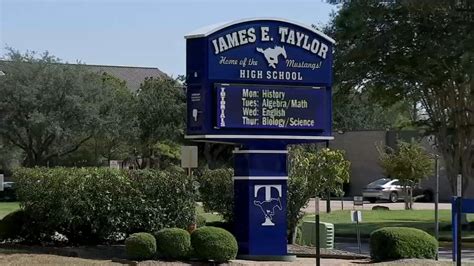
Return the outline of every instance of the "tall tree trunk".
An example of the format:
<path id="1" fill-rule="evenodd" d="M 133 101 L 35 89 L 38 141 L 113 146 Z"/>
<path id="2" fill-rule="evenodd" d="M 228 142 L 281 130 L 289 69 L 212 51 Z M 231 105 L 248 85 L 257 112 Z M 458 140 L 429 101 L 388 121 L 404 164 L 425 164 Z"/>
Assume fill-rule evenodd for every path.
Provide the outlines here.
<path id="1" fill-rule="evenodd" d="M 330 191 L 327 191 L 326 207 L 326 212 L 329 213 L 331 212 L 331 204 Z"/>
<path id="2" fill-rule="evenodd" d="M 403 185 L 403 189 L 404 199 L 405 210 L 409 210 L 409 200 L 408 193 L 409 195 L 407 185 Z"/>

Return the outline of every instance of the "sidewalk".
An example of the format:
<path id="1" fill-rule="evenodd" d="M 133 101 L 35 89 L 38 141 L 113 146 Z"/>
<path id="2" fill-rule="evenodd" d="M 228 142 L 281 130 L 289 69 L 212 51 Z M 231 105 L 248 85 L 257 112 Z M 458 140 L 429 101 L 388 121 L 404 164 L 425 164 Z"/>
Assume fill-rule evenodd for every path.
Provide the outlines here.
<path id="1" fill-rule="evenodd" d="M 366 200 L 363 207 L 357 207 L 358 210 L 371 210 L 373 206 L 385 206 L 390 208 L 390 210 L 404 210 L 404 202 L 390 203 L 386 202 L 368 203 Z M 333 211 L 342 209 L 347 210 L 353 210 L 353 201 L 349 200 L 345 200 L 341 202 L 341 200 L 335 199 L 330 202 L 332 212 Z M 434 203 L 415 202 L 412 209 L 419 210 L 434 210 Z M 315 213 L 315 203 L 314 199 L 311 199 L 307 207 L 303 209 L 304 212 L 309 213 Z M 451 203 L 439 203 L 439 210 L 451 210 Z M 320 200 L 319 208 L 320 212 L 326 212 L 326 200 Z"/>
<path id="2" fill-rule="evenodd" d="M 237 260 L 233 260 L 229 262 L 229 266 L 242 266 L 253 265 L 264 266 L 268 265 L 275 266 L 297 265 L 312 266 L 316 265 L 316 258 L 297 258 L 297 260 L 292 262 L 265 261 L 257 261 Z M 321 259 L 321 265 L 331 265 L 329 266 L 335 265 L 339 265 L 343 266 L 348 265 L 356 265 L 367 264 L 370 262 L 367 260 L 353 260 L 331 259 Z"/>

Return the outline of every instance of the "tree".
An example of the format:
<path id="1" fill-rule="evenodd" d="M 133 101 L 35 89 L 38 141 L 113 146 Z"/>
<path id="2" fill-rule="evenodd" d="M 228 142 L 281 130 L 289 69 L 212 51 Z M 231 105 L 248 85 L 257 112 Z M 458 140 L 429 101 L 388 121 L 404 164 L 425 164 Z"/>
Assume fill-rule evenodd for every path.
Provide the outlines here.
<path id="1" fill-rule="evenodd" d="M 331 193 L 339 194 L 342 193 L 342 186 L 349 181 L 349 174 L 350 162 L 344 158 L 344 152 L 340 150 L 333 150 L 325 148 L 321 149 L 316 152 L 310 149 L 306 149 L 301 146 L 293 146 L 290 151 L 290 166 L 288 184 L 287 219 L 290 240 L 293 244 L 296 234 L 296 226 L 305 214 L 300 210 L 307 205 L 311 197 L 318 195 L 321 196 Z"/>
<path id="2" fill-rule="evenodd" d="M 88 72 L 81 66 L 73 66 L 66 64 L 61 64 L 60 60 L 46 52 L 38 57 L 35 53 L 29 52 L 22 54 L 15 50 L 9 49 L 3 71 L 5 75 L 0 77 L 0 136 L 9 143 L 23 150 L 25 157 L 23 162 L 24 166 L 47 165 L 52 160 L 62 157 L 76 151 L 86 142 L 92 138 L 103 124 L 102 118 L 108 114 L 108 110 L 102 108 L 110 87 L 105 85 L 100 75 Z"/>
<path id="3" fill-rule="evenodd" d="M 413 188 L 423 179 L 432 174 L 433 168 L 433 162 L 432 158 L 421 146 L 421 145 L 415 142 L 408 143 L 404 142 L 399 142 L 396 150 L 387 147 L 384 149 L 378 147 L 381 165 L 384 169 L 387 175 L 392 177 L 398 179 L 403 187 L 403 191 L 405 195 L 405 209 L 412 209 L 413 201 Z"/>
<path id="4" fill-rule="evenodd" d="M 137 98 L 137 119 L 140 132 L 136 151 L 137 159 L 136 161 L 140 168 L 150 167 L 151 168 L 158 168 L 164 166 L 161 164 L 167 160 L 176 161 L 179 148 L 177 144 L 183 141 L 185 122 L 185 96 L 183 88 L 174 80 L 170 79 L 165 79 L 147 78 L 140 87 Z"/>
<path id="5" fill-rule="evenodd" d="M 371 101 L 368 97 L 368 93 L 355 91 L 350 93 L 339 93 L 336 89 L 333 99 L 333 127 L 335 131 L 366 130 L 383 130 L 395 128 L 398 129 L 411 129 L 414 125 L 410 111 L 411 105 L 404 101 L 398 102 L 390 106 L 383 106 L 375 101 Z"/>
<path id="6" fill-rule="evenodd" d="M 469 20 L 457 10 L 452 1 L 444 0 L 402 0 L 389 3 L 378 1 L 360 0 L 344 2 L 340 11 L 334 18 L 327 30 L 338 44 L 335 50 L 335 81 L 341 93 L 350 93 L 354 91 L 364 91 L 370 93 L 370 99 L 386 106 L 402 100 L 410 102 L 425 114 L 417 119 L 418 126 L 428 134 L 434 134 L 437 140 L 438 148 L 446 162 L 446 168 L 452 191 L 455 187 L 457 174 L 463 174 L 463 190 L 467 188 L 469 179 L 473 178 L 474 166 L 474 99 L 473 95 L 474 53 L 474 20 Z"/>
<path id="7" fill-rule="evenodd" d="M 93 140 L 94 144 L 97 148 L 99 154 L 108 161 L 115 159 L 124 160 L 131 156 L 133 139 L 138 135 L 138 131 L 136 111 L 136 104 L 137 100 L 135 95 L 126 87 L 126 82 L 112 76 L 103 72 L 102 77 L 104 84 L 110 86 L 111 89 L 106 92 L 110 93 L 106 97 L 106 101 L 102 108 L 104 112 L 109 114 L 103 118 L 102 126 L 96 135 Z"/>
<path id="8" fill-rule="evenodd" d="M 132 154 L 134 141 L 138 133 L 136 114 L 136 96 L 126 86 L 126 82 L 119 79 L 105 72 L 100 74 L 103 83 L 108 89 L 104 91 L 100 120 L 95 133 L 92 138 L 87 141 L 75 152 L 62 157 L 50 162 L 50 165 L 73 166 L 103 166 L 106 162 L 108 166 L 109 160 L 126 160 L 130 158 Z"/>

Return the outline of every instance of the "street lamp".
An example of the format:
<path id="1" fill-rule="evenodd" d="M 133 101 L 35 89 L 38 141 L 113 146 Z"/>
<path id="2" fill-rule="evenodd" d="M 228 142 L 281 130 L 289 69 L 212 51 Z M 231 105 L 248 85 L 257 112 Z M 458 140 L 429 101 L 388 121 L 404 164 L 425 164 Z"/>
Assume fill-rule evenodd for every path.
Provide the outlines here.
<path id="1" fill-rule="evenodd" d="M 438 207 L 439 201 L 439 156 L 438 154 L 434 154 L 435 164 L 435 174 L 436 178 L 435 189 L 435 237 L 438 242 L 439 239 L 439 211 Z M 436 260 L 438 260 L 438 251 L 436 254 Z"/>

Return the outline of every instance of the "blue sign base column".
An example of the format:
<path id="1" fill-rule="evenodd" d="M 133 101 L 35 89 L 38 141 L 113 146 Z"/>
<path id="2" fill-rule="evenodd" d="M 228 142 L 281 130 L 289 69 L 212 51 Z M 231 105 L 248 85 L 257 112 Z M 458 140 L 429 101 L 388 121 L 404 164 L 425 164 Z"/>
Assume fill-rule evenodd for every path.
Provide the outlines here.
<path id="1" fill-rule="evenodd" d="M 286 145 L 279 143 L 270 149 L 260 146 L 245 146 L 234 151 L 234 233 L 237 239 L 239 247 L 239 258 L 257 260 L 278 260 L 291 261 L 297 257 L 287 255 L 287 231 L 286 214 L 287 192 L 287 152 Z"/>

